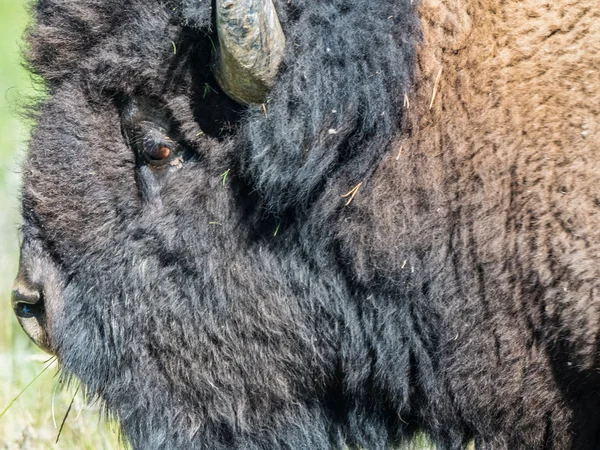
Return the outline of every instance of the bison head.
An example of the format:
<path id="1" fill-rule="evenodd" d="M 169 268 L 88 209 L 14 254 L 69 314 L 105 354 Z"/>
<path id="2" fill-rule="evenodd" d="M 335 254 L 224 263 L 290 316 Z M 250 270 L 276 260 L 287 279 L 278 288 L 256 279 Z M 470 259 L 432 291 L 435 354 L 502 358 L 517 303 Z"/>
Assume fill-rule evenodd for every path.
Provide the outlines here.
<path id="1" fill-rule="evenodd" d="M 118 416 L 128 439 L 139 449 L 389 449 L 421 430 L 428 432 L 441 449 L 465 449 L 473 437 L 478 449 L 576 450 L 597 448 L 600 333 L 600 156 L 596 123 L 600 101 L 597 0 L 542 2 L 535 0 L 307 0 L 241 1 L 39 0 L 28 39 L 28 63 L 45 81 L 49 95 L 40 108 L 24 172 L 22 260 L 12 302 L 25 330 L 41 347 L 56 354 L 66 375 L 75 375 Z"/>
<path id="2" fill-rule="evenodd" d="M 417 28 L 410 1 L 375 4 L 366 1 L 276 2 L 277 16 L 270 1 L 216 2 L 214 12 L 209 1 L 39 1 L 35 9 L 35 22 L 28 36 L 30 68 L 45 80 L 49 96 L 41 105 L 24 172 L 23 205 L 24 221 L 20 268 L 12 303 L 25 332 L 42 348 L 57 355 L 65 374 L 74 374 L 120 418 L 129 439 L 140 448 L 233 448 L 249 441 L 264 446 L 296 441 L 298 448 L 321 448 L 342 437 L 331 434 L 317 399 L 323 399 L 337 369 L 340 326 L 338 322 L 349 287 L 334 263 L 337 257 L 317 205 L 324 197 L 330 215 L 344 207 L 340 195 L 370 172 L 399 128 L 402 96 L 411 71 Z M 309 235 L 324 242 L 318 255 L 305 243 Z"/>

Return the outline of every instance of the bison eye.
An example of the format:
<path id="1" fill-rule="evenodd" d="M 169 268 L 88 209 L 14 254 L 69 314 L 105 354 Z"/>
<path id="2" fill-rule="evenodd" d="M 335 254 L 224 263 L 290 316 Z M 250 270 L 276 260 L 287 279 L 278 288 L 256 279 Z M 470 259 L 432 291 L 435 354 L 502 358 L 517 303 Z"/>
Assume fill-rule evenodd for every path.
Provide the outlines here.
<path id="1" fill-rule="evenodd" d="M 123 133 L 129 145 L 135 152 L 139 166 L 148 166 L 159 169 L 171 166 L 178 167 L 177 161 L 181 152 L 177 140 L 177 131 L 172 120 L 158 102 L 142 98 L 135 98 L 125 102 L 121 112 Z"/>
<path id="2" fill-rule="evenodd" d="M 156 167 L 162 167 L 168 164 L 172 160 L 171 155 L 173 154 L 173 150 L 169 146 L 160 144 L 158 145 L 153 145 L 148 148 L 144 149 L 144 153 L 143 156 L 146 162 Z"/>
<path id="3" fill-rule="evenodd" d="M 154 167 L 160 168 L 165 167 L 174 160 L 179 149 L 178 144 L 167 136 L 163 129 L 156 127 L 145 125 L 139 130 L 142 135 L 134 146 L 141 163 L 149 164 Z"/>
<path id="4" fill-rule="evenodd" d="M 161 160 L 161 161 L 166 159 L 170 156 L 171 152 L 170 148 L 166 146 L 160 146 L 152 150 L 149 150 L 148 153 L 149 157 L 153 160 Z"/>
<path id="5" fill-rule="evenodd" d="M 173 117 L 168 108 L 160 100 L 139 96 L 126 98 L 116 98 L 116 102 L 121 118 L 121 127 L 124 139 L 134 154 L 136 163 L 135 170 L 135 177 L 141 198 L 148 204 L 156 206 L 162 205 L 162 188 L 175 179 L 174 174 L 184 167 L 184 162 L 197 157 L 181 133 L 179 124 Z"/>

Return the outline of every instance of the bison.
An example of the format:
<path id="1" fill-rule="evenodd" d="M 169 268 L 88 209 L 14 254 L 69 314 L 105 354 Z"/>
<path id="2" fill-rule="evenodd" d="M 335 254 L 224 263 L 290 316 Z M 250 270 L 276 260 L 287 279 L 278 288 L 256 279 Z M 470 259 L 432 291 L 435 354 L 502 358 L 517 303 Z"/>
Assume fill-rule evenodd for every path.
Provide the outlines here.
<path id="1" fill-rule="evenodd" d="M 21 262 L 12 302 L 22 327 L 39 346 L 56 355 L 66 376 L 77 376 L 91 396 L 100 399 L 119 420 L 126 438 L 135 449 L 391 449 L 425 432 L 440 450 L 465 449 L 473 439 L 477 450 L 572 450 L 600 448 L 600 359 L 600 4 L 593 0 L 169 0 L 37 0 L 25 53 L 31 71 L 43 79 L 48 95 L 36 109 L 37 121 L 24 170 Z"/>

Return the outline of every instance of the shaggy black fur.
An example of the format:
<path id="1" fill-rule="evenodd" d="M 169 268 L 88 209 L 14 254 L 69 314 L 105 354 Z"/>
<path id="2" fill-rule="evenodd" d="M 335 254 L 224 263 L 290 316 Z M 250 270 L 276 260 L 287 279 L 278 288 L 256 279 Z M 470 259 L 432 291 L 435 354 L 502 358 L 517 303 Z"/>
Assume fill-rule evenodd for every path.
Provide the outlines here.
<path id="1" fill-rule="evenodd" d="M 346 447 L 384 450 L 410 439 L 419 429 L 428 433 L 441 449 L 462 449 L 474 437 L 479 449 L 546 449 L 585 448 L 589 440 L 572 445 L 571 433 L 586 406 L 574 396 L 566 396 L 553 354 L 542 344 L 531 354 L 532 342 L 547 339 L 536 334 L 525 310 L 534 314 L 541 284 L 486 276 L 486 262 L 478 260 L 468 239 L 471 223 L 441 191 L 428 187 L 423 161 L 414 160 L 415 189 L 404 192 L 387 191 L 384 174 L 370 182 L 400 128 L 403 93 L 410 88 L 420 30 L 412 0 L 280 0 L 275 3 L 287 38 L 287 51 L 278 81 L 265 106 L 242 108 L 220 92 L 209 70 L 215 37 L 209 0 L 170 2 L 139 0 L 39 0 L 29 38 L 29 60 L 32 70 L 45 79 L 51 96 L 42 108 L 25 171 L 23 261 L 50 257 L 61 291 L 48 302 L 48 333 L 64 370 L 75 375 L 119 417 L 126 435 L 136 449 L 342 449 Z M 156 169 L 145 160 L 143 126 L 164 134 L 176 144 L 167 169 Z M 340 196 L 365 179 L 360 195 L 347 208 Z M 520 310 L 504 298 L 534 298 Z M 404 203 L 388 202 L 401 195 Z"/>

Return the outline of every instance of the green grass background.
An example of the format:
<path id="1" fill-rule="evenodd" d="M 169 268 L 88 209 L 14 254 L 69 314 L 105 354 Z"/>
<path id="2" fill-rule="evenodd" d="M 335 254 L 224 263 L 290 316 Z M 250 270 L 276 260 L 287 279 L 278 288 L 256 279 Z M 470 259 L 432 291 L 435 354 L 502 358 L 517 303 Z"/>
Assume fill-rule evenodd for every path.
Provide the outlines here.
<path id="1" fill-rule="evenodd" d="M 33 87 L 29 74 L 20 66 L 20 51 L 23 33 L 29 19 L 26 2 L 18 0 L 0 0 L 0 414 L 44 368 L 49 357 L 32 344 L 16 322 L 10 306 L 10 294 L 12 281 L 17 272 L 19 239 L 18 228 L 20 224 L 18 199 L 20 178 L 20 161 L 24 160 L 29 132 L 28 124 L 19 115 L 20 108 L 30 97 L 41 95 Z M 85 449 L 109 450 L 122 448 L 116 427 L 102 420 L 98 404 L 86 404 L 80 391 L 74 398 L 77 385 L 69 387 L 61 385 L 55 363 L 25 390 L 0 419 L 0 450 Z M 64 425 L 59 442 L 55 444 L 59 427 L 72 400 L 73 405 Z"/>

